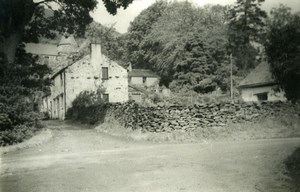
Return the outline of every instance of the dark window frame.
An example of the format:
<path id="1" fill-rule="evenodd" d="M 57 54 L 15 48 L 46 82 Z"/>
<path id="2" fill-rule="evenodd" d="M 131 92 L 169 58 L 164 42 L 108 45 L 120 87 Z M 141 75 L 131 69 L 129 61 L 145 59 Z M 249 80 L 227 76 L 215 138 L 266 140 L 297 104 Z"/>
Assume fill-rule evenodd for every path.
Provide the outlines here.
<path id="1" fill-rule="evenodd" d="M 102 96 L 104 101 L 107 102 L 109 102 L 109 94 L 108 93 L 104 93 Z"/>
<path id="2" fill-rule="evenodd" d="M 260 93 L 256 94 L 258 101 L 268 101 L 268 92 L 262 92 L 264 93 Z"/>
<path id="3" fill-rule="evenodd" d="M 102 67 L 102 80 L 108 80 L 109 79 L 108 68 L 109 67 Z"/>
<path id="4" fill-rule="evenodd" d="M 60 76 L 60 84 L 62 87 L 64 82 L 63 81 L 63 73 L 61 73 Z"/>
<path id="5" fill-rule="evenodd" d="M 44 56 L 43 61 L 44 59 L 44 64 L 47 65 L 51 64 L 50 63 L 50 56 L 46 56 L 48 55 Z"/>

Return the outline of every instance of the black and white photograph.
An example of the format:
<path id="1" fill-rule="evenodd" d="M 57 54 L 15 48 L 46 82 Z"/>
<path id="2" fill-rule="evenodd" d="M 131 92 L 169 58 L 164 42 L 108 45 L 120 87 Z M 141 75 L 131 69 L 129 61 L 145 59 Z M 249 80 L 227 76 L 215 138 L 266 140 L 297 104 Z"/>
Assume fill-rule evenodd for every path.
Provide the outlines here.
<path id="1" fill-rule="evenodd" d="M 300 0 L 0 0 L 0 192 L 300 192 Z"/>

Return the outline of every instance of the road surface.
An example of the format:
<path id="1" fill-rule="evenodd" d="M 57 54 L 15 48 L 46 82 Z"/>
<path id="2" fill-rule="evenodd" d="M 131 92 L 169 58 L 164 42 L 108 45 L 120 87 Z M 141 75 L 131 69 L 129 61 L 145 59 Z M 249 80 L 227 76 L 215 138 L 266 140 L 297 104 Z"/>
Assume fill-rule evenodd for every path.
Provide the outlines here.
<path id="1" fill-rule="evenodd" d="M 286 192 L 292 190 L 289 179 L 281 172 L 285 170 L 281 162 L 300 145 L 300 138 L 228 142 L 221 142 L 190 144 L 159 144 L 131 141 L 114 137 L 108 136 L 91 129 L 86 129 L 76 126 L 72 126 L 61 123 L 55 123 L 49 127 L 53 130 L 54 137 L 49 141 L 41 146 L 31 148 L 5 154 L 1 156 L 0 191 L 5 192 L 109 192 L 130 192 L 175 192 L 179 191 L 196 192 L 274 192 Z"/>

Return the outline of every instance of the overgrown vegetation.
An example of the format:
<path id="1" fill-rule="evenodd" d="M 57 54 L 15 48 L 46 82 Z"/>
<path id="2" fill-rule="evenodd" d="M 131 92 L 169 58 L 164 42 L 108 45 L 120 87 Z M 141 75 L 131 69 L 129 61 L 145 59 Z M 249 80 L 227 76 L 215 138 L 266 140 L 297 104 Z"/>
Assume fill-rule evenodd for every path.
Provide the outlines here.
<path id="1" fill-rule="evenodd" d="M 206 93 L 212 91 L 218 86 L 225 90 L 229 87 L 223 83 L 228 77 L 216 75 L 221 72 L 224 66 L 228 65 L 229 60 L 226 48 L 227 41 L 225 24 L 227 7 L 219 6 L 196 7 L 187 2 L 183 2 L 167 3 L 162 1 L 158 1 L 144 11 L 131 23 L 125 44 L 128 62 L 132 63 L 133 67 L 140 68 L 149 68 L 154 70 L 161 76 L 161 80 L 160 84 L 165 85 L 173 90 L 185 88 L 200 93 Z"/>
<path id="2" fill-rule="evenodd" d="M 84 123 L 93 124 L 99 123 L 103 122 L 106 112 L 107 107 L 107 103 L 104 101 L 102 97 L 103 89 L 99 89 L 96 91 L 84 91 L 79 94 L 74 100 L 72 103 L 72 107 L 68 109 L 67 114 L 67 118 L 70 119 Z"/>
<path id="3" fill-rule="evenodd" d="M 271 12 L 271 17 L 269 20 L 269 25 L 268 40 L 266 43 L 266 50 L 269 61 L 272 68 L 273 74 L 278 81 L 280 85 L 285 91 L 287 98 L 294 101 L 300 99 L 300 86 L 299 88 L 300 80 L 300 14 L 292 14 L 291 9 L 282 5 L 277 8 L 273 8 Z"/>
<path id="4" fill-rule="evenodd" d="M 237 65 L 240 70 L 245 70 L 250 69 L 256 66 L 261 60 L 263 55 L 262 50 L 263 46 L 262 45 L 265 39 L 266 31 L 266 23 L 267 13 L 260 7 L 264 0 L 237 0 L 235 4 L 228 10 L 227 17 L 228 27 L 227 31 L 228 37 L 228 50 L 233 56 Z"/>
<path id="5" fill-rule="evenodd" d="M 21 46 L 17 52 L 16 58 L 13 63 L 9 63 L 6 59 L 5 55 L 0 55 L 0 85 L 1 83 L 0 92 L 0 145 L 7 145 L 20 142 L 27 138 L 31 137 L 35 131 L 42 127 L 39 121 L 43 116 L 39 113 L 38 105 L 41 95 L 48 91 L 48 87 L 50 83 L 49 79 L 43 77 L 51 71 L 47 66 L 36 63 L 37 58 L 33 57 L 29 54 L 25 53 Z"/>
<path id="6" fill-rule="evenodd" d="M 224 92 L 228 92 L 230 83 L 230 57 L 232 53 L 234 87 L 237 87 L 239 81 L 261 62 L 268 60 L 275 78 L 285 91 L 288 99 L 293 100 L 299 99 L 300 91 L 296 85 L 300 84 L 299 71 L 299 14 L 292 14 L 289 8 L 282 5 L 278 8 L 274 8 L 269 16 L 261 7 L 264 0 L 237 0 L 233 6 L 208 5 L 201 8 L 187 2 L 172 2 L 158 1 L 139 14 L 131 24 L 127 33 L 118 37 L 118 56 L 126 63 L 131 63 L 134 68 L 150 68 L 161 76 L 160 84 L 168 87 L 175 92 L 182 89 L 203 94 L 220 88 Z"/>

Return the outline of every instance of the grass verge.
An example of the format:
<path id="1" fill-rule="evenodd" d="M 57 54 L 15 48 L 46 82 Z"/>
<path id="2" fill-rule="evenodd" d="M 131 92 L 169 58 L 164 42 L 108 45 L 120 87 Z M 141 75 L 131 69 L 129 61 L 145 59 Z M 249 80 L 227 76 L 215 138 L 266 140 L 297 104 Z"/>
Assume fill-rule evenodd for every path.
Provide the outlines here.
<path id="1" fill-rule="evenodd" d="M 295 190 L 293 191 L 300 191 L 300 148 L 297 148 L 285 161 L 284 163 L 286 167 L 287 173 L 287 174 L 292 180 L 294 184 Z"/>
<path id="2" fill-rule="evenodd" d="M 141 130 L 137 130 L 127 129 L 123 127 L 116 121 L 112 121 L 112 120 L 108 123 L 106 122 L 96 127 L 96 130 L 115 136 L 124 137 L 135 140 L 142 140 L 156 142 L 169 142 L 173 143 L 182 142 L 202 142 L 218 140 L 219 141 L 247 140 L 260 139 L 283 138 L 300 137 L 300 118 L 297 116 L 293 117 L 289 116 L 282 116 L 280 117 L 271 117 L 261 120 L 257 122 L 250 122 L 234 124 L 229 125 L 222 127 L 215 127 L 199 128 L 192 132 L 174 131 L 169 133 L 165 132 L 158 133 L 148 132 L 145 133 Z"/>
<path id="3" fill-rule="evenodd" d="M 48 129 L 43 129 L 35 133 L 35 135 L 29 139 L 24 141 L 24 142 L 9 146 L 1 147 L 0 148 L 0 155 L 3 154 L 10 152 L 15 151 L 32 147 L 40 145 L 52 138 L 52 132 Z"/>

